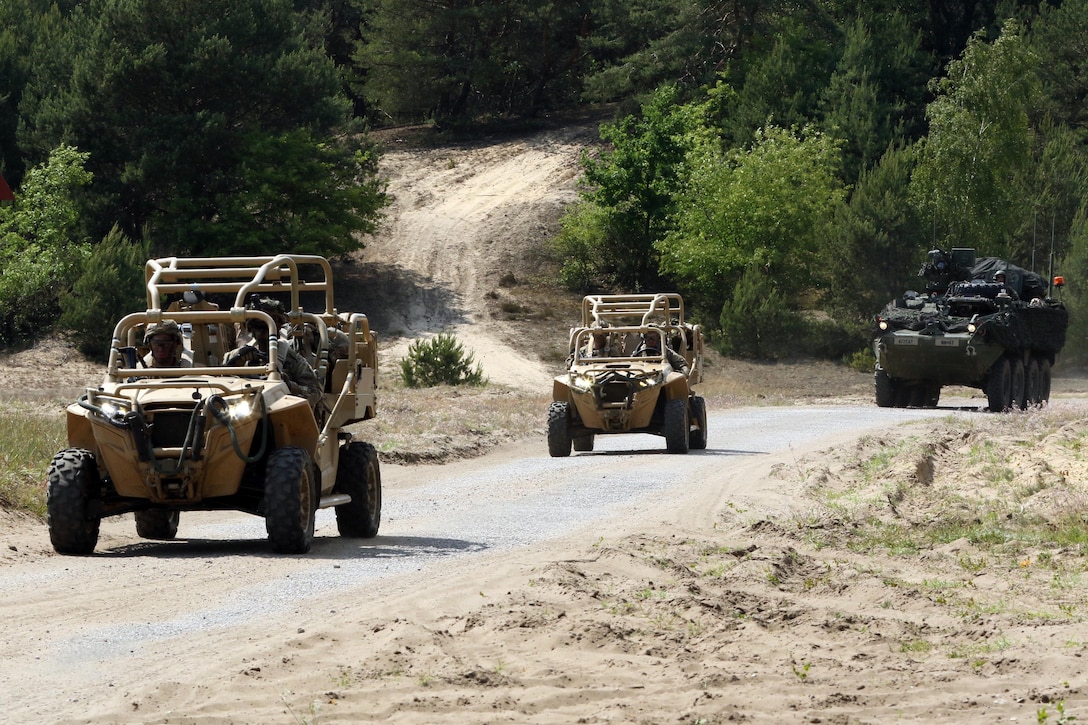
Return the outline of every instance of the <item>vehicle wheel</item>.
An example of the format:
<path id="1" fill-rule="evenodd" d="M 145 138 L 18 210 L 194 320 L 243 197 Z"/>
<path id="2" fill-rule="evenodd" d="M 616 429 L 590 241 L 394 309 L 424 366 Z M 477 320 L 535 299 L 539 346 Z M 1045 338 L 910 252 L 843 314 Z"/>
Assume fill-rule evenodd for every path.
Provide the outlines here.
<path id="1" fill-rule="evenodd" d="M 904 407 L 910 407 L 921 408 L 925 407 L 929 397 L 928 387 L 922 383 L 917 383 L 906 388 L 906 403 Z"/>
<path id="2" fill-rule="evenodd" d="M 1048 359 L 1041 359 L 1039 366 L 1039 404 L 1042 406 L 1048 403 L 1051 391 L 1051 384 L 1052 380 L 1051 365 Z"/>
<path id="3" fill-rule="evenodd" d="M 688 403 L 686 399 L 666 400 L 663 431 L 666 442 L 667 453 L 684 454 L 688 453 L 690 445 L 690 420 L 688 408 Z"/>
<path id="4" fill-rule="evenodd" d="M 572 438 L 573 447 L 574 451 L 583 452 L 593 451 L 594 447 L 595 437 L 592 433 L 588 435 L 579 436 Z"/>
<path id="5" fill-rule="evenodd" d="M 1041 400 L 1040 391 L 1040 361 L 1036 358 L 1032 358 L 1029 363 L 1026 371 L 1025 394 L 1025 398 L 1029 406 L 1038 406 Z"/>
<path id="6" fill-rule="evenodd" d="M 298 554 L 307 552 L 311 546 L 315 529 L 316 489 L 312 466 L 307 452 L 301 448 L 286 447 L 274 451 L 268 458 L 266 470 L 264 501 L 266 530 L 272 547 L 277 553 Z"/>
<path id="7" fill-rule="evenodd" d="M 937 407 L 940 399 L 941 389 L 941 385 L 934 383 L 932 383 L 926 386 L 926 394 L 925 407 L 933 408 Z"/>
<path id="8" fill-rule="evenodd" d="M 1011 386 L 1010 407 L 1017 410 L 1021 410 L 1027 407 L 1025 371 L 1023 361 L 1019 358 L 1010 361 L 1011 373 Z"/>
<path id="9" fill-rule="evenodd" d="M 897 402 L 898 392 L 899 385 L 881 368 L 877 368 L 874 374 L 875 397 L 876 403 L 879 407 L 895 407 Z"/>
<path id="10" fill-rule="evenodd" d="M 707 417 L 705 400 L 699 396 L 692 396 L 690 399 L 690 406 L 691 424 L 694 426 L 689 435 L 689 443 L 691 449 L 702 450 L 706 448 L 707 444 Z"/>
<path id="11" fill-rule="evenodd" d="M 180 512 L 176 511 L 156 510 L 144 510 L 134 512 L 137 533 L 141 538 L 167 541 L 175 539 L 180 521 Z"/>
<path id="12" fill-rule="evenodd" d="M 374 446 L 363 442 L 350 442 L 340 448 L 337 474 L 334 492 L 351 496 L 351 501 L 334 507 L 338 530 L 341 536 L 351 538 L 372 538 L 377 535 L 380 524 L 382 497 L 378 455 Z"/>
<path id="13" fill-rule="evenodd" d="M 1007 358 L 1001 358 L 991 367 L 985 388 L 989 410 L 993 412 L 1002 412 L 1008 409 L 1011 401 L 1011 367 Z"/>
<path id="14" fill-rule="evenodd" d="M 62 554 L 81 555 L 91 554 L 96 546 L 100 530 L 100 519 L 95 509 L 100 495 L 101 482 L 93 454 L 85 449 L 67 449 L 61 451 L 54 457 L 47 474 L 47 515 L 50 538 L 55 551 Z"/>
<path id="15" fill-rule="evenodd" d="M 556 401 L 549 404 L 547 423 L 547 437 L 549 454 L 553 457 L 565 457 L 571 454 L 572 441 L 570 430 L 570 404 L 563 401 Z"/>

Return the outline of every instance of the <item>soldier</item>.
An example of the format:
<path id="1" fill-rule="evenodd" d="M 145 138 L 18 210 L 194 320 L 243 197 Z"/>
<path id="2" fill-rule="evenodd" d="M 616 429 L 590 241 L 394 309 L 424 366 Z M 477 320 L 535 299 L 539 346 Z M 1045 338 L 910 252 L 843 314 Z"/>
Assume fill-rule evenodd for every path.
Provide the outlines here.
<path id="1" fill-rule="evenodd" d="M 150 347 L 150 352 L 144 356 L 143 363 L 145 367 L 157 368 L 176 367 L 192 367 L 192 362 L 184 354 L 184 346 L 182 333 L 176 322 L 171 319 L 165 319 L 147 326 L 144 338 L 144 344 Z"/>
<path id="2" fill-rule="evenodd" d="M 286 339 L 278 339 L 278 358 L 283 379 L 293 395 L 305 398 L 315 410 L 322 401 L 322 395 L 315 372 L 296 349 Z M 254 344 L 247 344 L 237 349 L 228 357 L 226 364 L 230 366 L 242 364 L 259 364 L 262 360 L 267 361 L 270 335 L 267 325 L 261 320 L 251 318 L 246 321 L 246 331 Z M 269 314 L 279 329 L 287 322 L 281 302 L 270 298 L 260 298 L 247 303 L 247 309 L 261 310 Z"/>
<path id="3" fill-rule="evenodd" d="M 634 353 L 638 356 L 653 356 L 661 354 L 661 334 L 657 332 L 647 332 L 642 335 L 642 341 Z M 667 361 L 676 372 L 687 375 L 689 371 L 688 363 L 682 355 L 666 345 L 664 350 Z"/>
<path id="4" fill-rule="evenodd" d="M 1015 299 L 1018 299 L 1016 293 L 1006 281 L 1006 270 L 1000 269 L 995 272 L 993 279 L 994 282 L 1001 285 L 1003 293 Z"/>

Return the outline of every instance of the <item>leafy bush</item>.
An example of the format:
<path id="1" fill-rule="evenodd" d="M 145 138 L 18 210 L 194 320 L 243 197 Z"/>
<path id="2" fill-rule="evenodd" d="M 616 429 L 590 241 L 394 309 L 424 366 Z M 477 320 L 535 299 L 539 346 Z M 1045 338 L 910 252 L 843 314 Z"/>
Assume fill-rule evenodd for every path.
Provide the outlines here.
<path id="1" fill-rule="evenodd" d="M 429 340 L 417 340 L 409 346 L 408 356 L 401 361 L 402 378 L 406 386 L 412 388 L 430 387 L 443 384 L 452 385 L 469 385 L 478 386 L 486 384 L 481 368 L 478 363 L 473 369 L 473 353 L 467 353 L 453 334 L 442 333 Z"/>
<path id="2" fill-rule="evenodd" d="M 91 252 L 90 256 L 83 263 L 70 294 L 60 299 L 61 312 L 60 325 L 70 331 L 79 350 L 90 357 L 102 360 L 109 349 L 114 326 L 119 319 L 128 313 L 146 309 L 144 266 L 149 256 L 149 243 L 132 243 L 115 227 Z"/>
<path id="3" fill-rule="evenodd" d="M 789 307 L 783 296 L 758 269 L 748 268 L 734 289 L 733 298 L 724 304 L 720 318 L 721 331 L 718 347 L 722 353 L 729 356 L 767 360 L 775 360 L 781 357 L 790 357 L 802 351 L 799 343 L 800 319 Z"/>

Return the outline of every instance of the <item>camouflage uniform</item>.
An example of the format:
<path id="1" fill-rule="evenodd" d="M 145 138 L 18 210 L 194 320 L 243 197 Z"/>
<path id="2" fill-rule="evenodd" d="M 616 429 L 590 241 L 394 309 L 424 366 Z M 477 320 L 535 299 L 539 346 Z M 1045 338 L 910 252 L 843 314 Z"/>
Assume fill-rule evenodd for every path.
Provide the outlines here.
<path id="1" fill-rule="evenodd" d="M 278 340 L 278 356 L 283 378 L 294 395 L 306 398 L 311 407 L 315 407 L 322 399 L 322 393 L 315 372 L 297 350 L 286 340 Z"/>
<path id="2" fill-rule="evenodd" d="M 247 304 L 247 308 L 265 311 L 281 329 L 277 337 L 278 351 L 278 360 L 282 378 L 293 395 L 305 398 L 312 408 L 319 411 L 319 406 L 323 406 L 323 395 L 313 368 L 285 336 L 282 330 L 287 320 L 282 304 L 277 300 L 269 298 L 253 298 Z M 249 364 L 258 359 L 254 353 L 259 349 L 260 353 L 266 355 L 269 338 L 266 325 L 256 320 L 248 320 L 247 326 L 256 346 L 248 345 L 238 349 L 228 359 L 226 363 L 235 365 L 241 362 Z M 261 336 L 256 335 L 255 330 L 261 331 Z"/>
<path id="3" fill-rule="evenodd" d="M 682 355 L 666 345 L 665 350 L 665 355 L 671 367 L 676 371 L 686 375 L 689 373 L 688 364 L 686 360 Z"/>

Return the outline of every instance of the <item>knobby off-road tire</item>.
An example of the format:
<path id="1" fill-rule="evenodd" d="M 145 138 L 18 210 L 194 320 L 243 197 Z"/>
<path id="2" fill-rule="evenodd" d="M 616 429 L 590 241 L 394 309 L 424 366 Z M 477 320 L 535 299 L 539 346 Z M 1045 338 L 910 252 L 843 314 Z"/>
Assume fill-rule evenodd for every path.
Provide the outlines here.
<path id="1" fill-rule="evenodd" d="M 690 398 L 691 418 L 691 423 L 693 427 L 689 435 L 689 440 L 690 448 L 696 450 L 702 450 L 706 448 L 707 444 L 707 416 L 705 400 L 699 396 L 693 396 Z"/>
<path id="2" fill-rule="evenodd" d="M 590 452 L 594 450 L 595 435 L 591 434 L 573 437 L 572 440 L 574 451 L 583 452 Z"/>
<path id="3" fill-rule="evenodd" d="M 265 484 L 265 520 L 268 537 L 274 551 L 285 554 L 299 554 L 307 552 L 311 547 L 314 534 L 317 497 L 312 465 L 308 453 L 301 448 L 288 447 L 275 450 L 267 460 Z"/>
<path id="4" fill-rule="evenodd" d="M 874 373 L 875 402 L 880 407 L 895 407 L 897 402 L 899 387 L 883 369 L 877 368 Z"/>
<path id="5" fill-rule="evenodd" d="M 1002 412 L 1008 409 L 1011 401 L 1012 385 L 1011 367 L 1007 358 L 1001 358 L 992 365 L 985 387 L 989 410 L 993 412 Z"/>
<path id="6" fill-rule="evenodd" d="M 341 536 L 349 538 L 372 538 L 377 535 L 380 525 L 382 497 L 378 454 L 373 445 L 363 442 L 350 442 L 340 448 L 337 474 L 334 492 L 349 495 L 352 501 L 334 507 L 338 530 Z"/>
<path id="7" fill-rule="evenodd" d="M 135 511 L 136 530 L 139 536 L 146 539 L 170 541 L 176 538 L 181 513 L 175 511 L 153 510 Z"/>
<path id="8" fill-rule="evenodd" d="M 663 431 L 666 442 L 667 453 L 680 454 L 688 453 L 690 445 L 690 421 L 688 407 L 688 403 L 686 399 L 667 400 L 665 406 Z"/>
<path id="9" fill-rule="evenodd" d="M 566 457 L 570 455 L 572 446 L 572 439 L 570 431 L 570 403 L 563 401 L 556 401 L 549 405 L 547 417 L 547 440 L 550 457 Z"/>
<path id="10" fill-rule="evenodd" d="M 95 510 L 100 494 L 101 482 L 93 453 L 84 449 L 65 449 L 56 454 L 47 472 L 47 510 L 48 526 L 51 542 L 57 553 L 75 555 L 90 555 L 98 542 L 101 520 Z"/>

